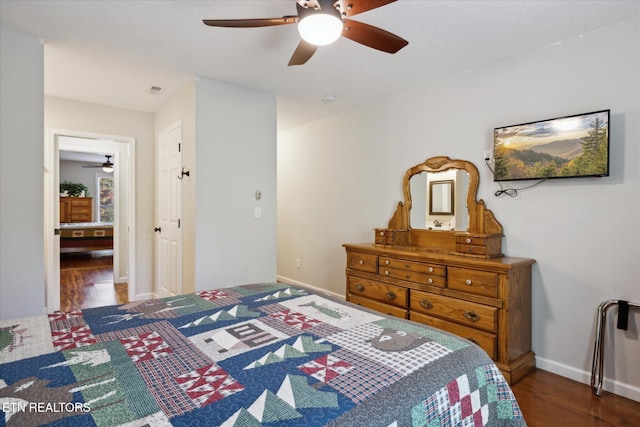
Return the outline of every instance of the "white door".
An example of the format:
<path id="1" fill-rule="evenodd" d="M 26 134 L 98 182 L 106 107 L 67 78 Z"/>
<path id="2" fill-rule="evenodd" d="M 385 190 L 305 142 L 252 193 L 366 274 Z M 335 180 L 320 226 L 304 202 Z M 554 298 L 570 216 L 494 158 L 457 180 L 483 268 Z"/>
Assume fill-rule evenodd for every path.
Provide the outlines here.
<path id="1" fill-rule="evenodd" d="M 160 133 L 159 138 L 159 168 L 157 197 L 158 203 L 156 233 L 156 255 L 157 291 L 160 297 L 174 296 L 182 293 L 182 256 L 181 209 L 181 171 L 182 163 L 181 140 L 182 134 L 181 121 Z"/>

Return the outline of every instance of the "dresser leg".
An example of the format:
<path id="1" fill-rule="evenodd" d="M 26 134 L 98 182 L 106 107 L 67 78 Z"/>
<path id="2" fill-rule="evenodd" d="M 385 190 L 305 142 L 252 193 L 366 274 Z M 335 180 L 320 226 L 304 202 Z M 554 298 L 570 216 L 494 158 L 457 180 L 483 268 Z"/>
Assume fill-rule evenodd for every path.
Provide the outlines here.
<path id="1" fill-rule="evenodd" d="M 510 385 L 515 383 L 534 370 L 536 365 L 535 358 L 535 353 L 529 351 L 522 356 L 508 364 L 504 364 L 496 361 L 496 364 L 501 371 L 506 380 Z"/>

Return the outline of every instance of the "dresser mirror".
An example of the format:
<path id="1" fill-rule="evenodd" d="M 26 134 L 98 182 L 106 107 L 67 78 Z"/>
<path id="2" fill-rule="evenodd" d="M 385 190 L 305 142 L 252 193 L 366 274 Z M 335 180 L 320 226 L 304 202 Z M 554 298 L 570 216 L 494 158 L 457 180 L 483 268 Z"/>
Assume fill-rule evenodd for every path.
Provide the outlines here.
<path id="1" fill-rule="evenodd" d="M 404 202 L 399 202 L 397 208 L 386 229 L 376 229 L 376 243 L 391 244 L 436 250 L 463 255 L 488 257 L 501 256 L 502 227 L 490 210 L 486 209 L 484 201 L 476 199 L 479 182 L 479 173 L 474 164 L 464 160 L 451 159 L 445 156 L 439 156 L 430 158 L 406 171 L 403 181 Z M 450 199 L 447 203 L 440 204 L 442 209 L 433 211 L 433 194 L 430 194 L 431 183 L 449 181 L 449 190 L 440 193 L 441 198 L 445 192 Z M 441 190 L 447 186 L 440 184 Z M 450 210 L 445 212 L 444 205 Z"/>
<path id="2" fill-rule="evenodd" d="M 466 199 L 469 182 L 469 174 L 464 170 L 452 169 L 442 172 L 421 172 L 412 176 L 409 182 L 412 205 L 410 213 L 410 226 L 415 229 L 426 229 L 446 231 L 455 230 L 466 231 L 468 227 L 468 211 L 466 203 Z"/>

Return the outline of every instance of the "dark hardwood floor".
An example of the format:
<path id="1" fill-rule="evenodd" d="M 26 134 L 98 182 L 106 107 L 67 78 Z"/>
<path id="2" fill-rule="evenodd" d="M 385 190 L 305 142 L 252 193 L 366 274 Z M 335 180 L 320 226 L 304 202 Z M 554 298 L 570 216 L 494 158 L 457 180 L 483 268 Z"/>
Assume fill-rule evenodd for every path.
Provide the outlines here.
<path id="1" fill-rule="evenodd" d="M 128 294 L 127 283 L 120 283 L 114 284 L 113 269 L 113 257 L 111 251 L 101 252 L 97 251 L 93 253 L 87 252 L 67 253 L 61 254 L 60 265 L 60 311 L 71 311 L 86 308 L 126 303 L 128 302 Z"/>
<path id="2" fill-rule="evenodd" d="M 592 395 L 590 386 L 538 369 L 521 380 L 512 387 L 527 423 L 531 427 L 554 427 L 613 426 L 617 427 L 640 426 L 640 403 L 603 391 L 601 398 Z M 69 311 L 84 308 L 127 303 L 127 284 L 113 284 L 113 259 L 111 255 L 96 257 L 92 257 L 90 253 L 72 253 L 61 256 L 61 310 Z"/>
<path id="3" fill-rule="evenodd" d="M 590 386 L 538 369 L 515 384 L 512 388 L 529 427 L 553 427 L 614 426 L 621 427 L 632 426 L 636 427 L 640 426 L 640 403 L 603 391 L 600 399 L 592 394 Z"/>

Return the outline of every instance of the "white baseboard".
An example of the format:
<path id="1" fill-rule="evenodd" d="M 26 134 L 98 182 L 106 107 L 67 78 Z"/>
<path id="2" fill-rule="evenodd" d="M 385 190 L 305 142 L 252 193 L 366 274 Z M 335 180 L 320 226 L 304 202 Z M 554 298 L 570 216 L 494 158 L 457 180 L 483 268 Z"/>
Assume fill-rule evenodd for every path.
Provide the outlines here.
<path id="1" fill-rule="evenodd" d="M 536 367 L 543 370 L 589 385 L 591 382 L 591 373 L 583 370 L 548 359 L 536 356 Z M 603 380 L 603 385 L 602 389 L 620 396 L 636 401 L 640 401 L 640 387 L 639 387 L 616 380 L 609 379 L 605 376 Z"/>
<path id="2" fill-rule="evenodd" d="M 149 299 L 153 299 L 157 298 L 157 295 L 153 292 L 148 293 L 138 294 L 135 296 L 135 300 L 138 301 Z"/>
<path id="3" fill-rule="evenodd" d="M 288 283 L 289 284 L 296 285 L 309 288 L 319 293 L 324 293 L 340 299 L 345 300 L 345 296 L 344 295 L 333 292 L 308 284 L 292 279 L 279 275 L 277 277 L 278 282 Z"/>

